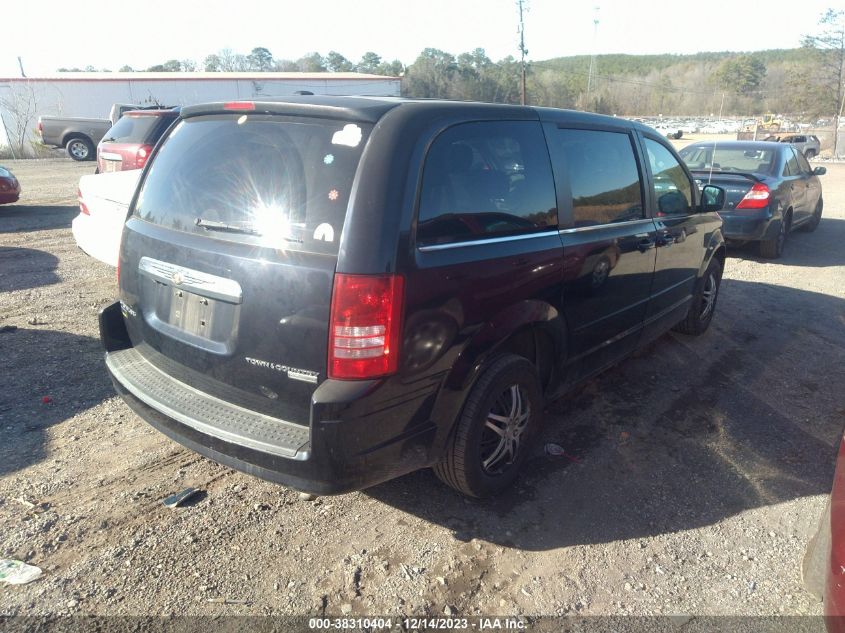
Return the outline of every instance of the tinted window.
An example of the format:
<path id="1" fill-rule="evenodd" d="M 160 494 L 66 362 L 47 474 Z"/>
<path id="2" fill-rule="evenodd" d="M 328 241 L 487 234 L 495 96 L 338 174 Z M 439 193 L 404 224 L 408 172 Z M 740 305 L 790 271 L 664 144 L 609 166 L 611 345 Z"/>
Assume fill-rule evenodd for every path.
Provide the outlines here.
<path id="1" fill-rule="evenodd" d="M 173 229 L 207 235 L 215 238 L 252 243 L 278 248 L 336 253 L 351 189 L 361 154 L 371 127 L 339 120 L 274 117 L 266 115 L 220 115 L 192 118 L 182 121 L 165 140 L 151 164 L 141 189 L 135 211 L 141 219 Z M 230 229 L 212 230 L 196 225 L 198 220 L 229 225 Z"/>
<path id="2" fill-rule="evenodd" d="M 417 229 L 417 242 L 421 244 L 435 244 L 525 233 L 546 230 L 557 225 L 555 192 L 548 153 L 540 124 L 532 122 L 478 122 L 457 125 L 439 135 L 429 150 L 424 168 Z"/>
<path id="3" fill-rule="evenodd" d="M 771 172 L 776 150 L 751 148 L 727 148 L 713 144 L 704 146 L 687 146 L 679 151 L 680 156 L 691 170 L 697 170 L 734 171 L 767 174 Z"/>
<path id="4" fill-rule="evenodd" d="M 571 192 L 574 226 L 578 227 L 632 220 L 642 218 L 642 193 L 639 173 L 630 136 L 624 133 L 593 130 L 559 129 L 550 141 L 554 146 L 553 154 L 561 169 L 568 176 Z"/>
<path id="5" fill-rule="evenodd" d="M 692 208 L 691 182 L 683 168 L 671 152 L 660 143 L 647 138 L 645 142 L 652 173 L 655 198 L 657 206 L 655 213 L 657 216 L 689 214 Z"/>
<path id="6" fill-rule="evenodd" d="M 161 136 L 170 124 L 176 119 L 172 116 L 137 116 L 125 115 L 105 134 L 103 141 L 108 142 L 133 143 L 145 143 L 154 144 Z"/>
<path id="7" fill-rule="evenodd" d="M 811 173 L 812 169 L 804 155 L 798 150 L 795 154 L 799 167 L 802 173 Z"/>
<path id="8" fill-rule="evenodd" d="M 799 165 L 792 148 L 788 148 L 785 153 L 787 161 L 785 165 L 783 175 L 786 176 L 795 176 L 800 175 L 801 171 Z"/>

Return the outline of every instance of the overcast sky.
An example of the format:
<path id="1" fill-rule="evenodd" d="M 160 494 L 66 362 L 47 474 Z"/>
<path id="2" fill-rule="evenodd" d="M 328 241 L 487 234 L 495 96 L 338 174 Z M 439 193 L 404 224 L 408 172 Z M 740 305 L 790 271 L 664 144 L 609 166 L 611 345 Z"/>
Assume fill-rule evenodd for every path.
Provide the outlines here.
<path id="1" fill-rule="evenodd" d="M 125 64 L 139 70 L 172 58 L 201 60 L 208 54 L 225 47 L 246 54 L 255 46 L 266 46 L 276 58 L 295 59 L 314 50 L 324 55 L 334 49 L 355 62 L 370 49 L 387 60 L 398 59 L 410 65 L 423 48 L 434 47 L 456 54 L 482 47 L 494 61 L 511 54 L 518 58 L 517 0 L 392 0 L 278 0 L 263 2 L 228 0 L 108 2 L 101 0 L 10 0 L 2 3 L 2 32 L 0 36 L 0 76 L 18 76 L 17 56 L 21 56 L 28 76 L 54 72 L 60 67 L 94 67 L 115 70 Z M 595 47 L 597 53 L 649 54 L 731 50 L 744 51 L 800 46 L 801 35 L 815 31 L 819 16 L 834 0 L 804 0 L 787 12 L 776 3 L 712 0 L 657 3 L 645 0 L 601 0 L 594 2 L 566 2 L 562 0 L 526 0 L 526 46 L 533 61 L 593 51 L 593 21 L 597 5 L 599 22 Z"/>

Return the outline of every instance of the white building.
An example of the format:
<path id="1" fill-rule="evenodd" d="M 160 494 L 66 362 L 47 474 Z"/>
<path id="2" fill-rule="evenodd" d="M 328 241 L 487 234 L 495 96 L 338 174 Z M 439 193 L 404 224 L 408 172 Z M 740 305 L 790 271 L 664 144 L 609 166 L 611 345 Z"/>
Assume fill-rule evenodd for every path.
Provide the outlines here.
<path id="1" fill-rule="evenodd" d="M 190 73 L 110 72 L 69 72 L 29 78 L 0 78 L 0 145 L 9 145 L 8 138 L 18 138 L 24 133 L 32 140 L 36 140 L 35 127 L 38 116 L 45 115 L 106 119 L 113 103 L 174 106 L 213 101 L 240 100 L 254 100 L 292 95 L 298 91 L 307 91 L 321 95 L 351 95 L 400 96 L 400 78 L 356 73 L 240 72 L 194 72 Z"/>

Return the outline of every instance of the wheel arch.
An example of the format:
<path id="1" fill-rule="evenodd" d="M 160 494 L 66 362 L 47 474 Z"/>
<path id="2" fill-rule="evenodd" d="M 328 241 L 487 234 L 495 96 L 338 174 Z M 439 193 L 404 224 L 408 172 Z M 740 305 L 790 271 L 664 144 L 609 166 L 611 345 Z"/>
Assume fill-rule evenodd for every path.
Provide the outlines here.
<path id="1" fill-rule="evenodd" d="M 96 148 L 96 145 L 93 141 L 89 136 L 82 132 L 74 131 L 68 131 L 62 138 L 61 146 L 64 147 L 72 140 L 77 138 L 83 140 L 88 141 L 92 146 Z"/>
<path id="2" fill-rule="evenodd" d="M 538 300 L 526 300 L 508 307 L 483 324 L 466 344 L 442 383 L 431 415 L 438 427 L 433 454 L 435 461 L 441 455 L 461 413 L 465 400 L 480 376 L 495 358 L 508 353 L 524 357 L 537 368 L 543 391 L 547 391 L 561 375 L 562 365 L 567 343 L 567 330 L 563 316 L 558 310 L 549 304 Z"/>

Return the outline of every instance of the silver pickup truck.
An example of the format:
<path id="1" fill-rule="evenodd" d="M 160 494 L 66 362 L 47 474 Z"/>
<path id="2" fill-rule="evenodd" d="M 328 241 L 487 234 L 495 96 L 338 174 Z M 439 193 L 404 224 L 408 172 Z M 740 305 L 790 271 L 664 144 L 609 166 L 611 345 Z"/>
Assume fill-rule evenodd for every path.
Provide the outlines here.
<path id="1" fill-rule="evenodd" d="M 143 109 L 144 106 L 129 104 L 114 104 L 111 109 L 109 119 L 98 119 L 71 117 L 39 116 L 37 130 L 41 137 L 41 142 L 48 146 L 65 148 L 71 158 L 78 161 L 94 160 L 96 156 L 96 146 L 113 124 L 127 111 Z"/>

